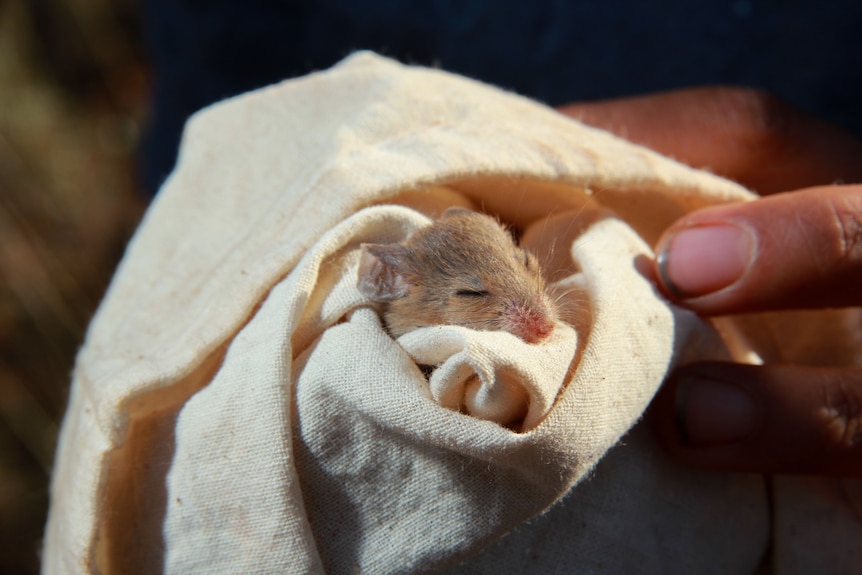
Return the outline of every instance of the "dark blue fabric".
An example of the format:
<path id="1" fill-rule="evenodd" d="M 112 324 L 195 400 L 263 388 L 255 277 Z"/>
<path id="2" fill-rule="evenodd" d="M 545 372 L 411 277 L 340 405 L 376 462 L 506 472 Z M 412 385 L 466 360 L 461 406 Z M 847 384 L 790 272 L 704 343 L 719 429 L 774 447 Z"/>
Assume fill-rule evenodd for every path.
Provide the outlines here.
<path id="1" fill-rule="evenodd" d="M 370 49 L 405 62 L 433 65 L 510 89 L 553 105 L 707 84 L 735 84 L 766 89 L 805 110 L 833 122 L 862 138 L 862 2 L 791 0 L 684 1 L 492 0 L 457 1 L 453 0 L 148 0 L 145 4 L 148 39 L 156 75 L 152 121 L 145 145 L 144 185 L 153 194 L 173 166 L 183 122 L 191 113 L 209 103 L 284 79 L 328 67 L 356 49 Z"/>

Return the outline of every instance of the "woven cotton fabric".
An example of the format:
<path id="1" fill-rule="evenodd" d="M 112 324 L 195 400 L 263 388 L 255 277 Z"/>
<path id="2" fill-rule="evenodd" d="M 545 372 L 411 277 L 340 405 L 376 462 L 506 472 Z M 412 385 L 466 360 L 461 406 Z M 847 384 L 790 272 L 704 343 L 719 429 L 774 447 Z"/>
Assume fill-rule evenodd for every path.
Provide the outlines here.
<path id="1" fill-rule="evenodd" d="M 824 338 L 767 337 L 750 326 L 769 327 L 770 317 L 715 326 L 663 300 L 649 274 L 653 242 L 668 224 L 695 207 L 753 198 L 745 189 L 568 119 L 534 102 L 441 71 L 404 66 L 361 52 L 332 69 L 229 100 L 198 113 L 187 126 L 178 163 L 131 243 L 80 352 L 58 450 L 44 557 L 44 573 L 574 573 L 754 573 L 804 573 L 809 565 L 828 564 L 838 573 L 860 563 L 857 482 L 784 480 L 753 476 L 709 474 L 682 468 L 662 455 L 642 417 L 661 380 L 679 363 L 703 359 L 770 360 L 769 349 L 823 358 Z M 552 336 L 532 346 L 510 334 L 447 326 L 423 328 L 393 340 L 381 324 L 379 310 L 355 287 L 362 243 L 400 242 L 452 204 L 490 212 L 522 232 L 522 240 L 544 263 L 562 311 Z M 856 342 L 858 325 L 847 313 L 828 338 Z M 834 361 L 857 362 L 852 344 Z M 820 527 L 830 517 L 827 542 Z"/>

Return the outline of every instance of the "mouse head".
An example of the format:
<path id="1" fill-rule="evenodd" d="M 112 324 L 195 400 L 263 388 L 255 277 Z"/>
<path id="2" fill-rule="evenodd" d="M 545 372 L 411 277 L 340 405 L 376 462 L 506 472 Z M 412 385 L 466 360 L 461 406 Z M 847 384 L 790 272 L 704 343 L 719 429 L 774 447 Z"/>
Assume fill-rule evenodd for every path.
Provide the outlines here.
<path id="1" fill-rule="evenodd" d="M 545 291 L 545 283 L 536 258 L 516 245 L 510 233 L 492 217 L 467 210 L 454 208 L 447 211 L 431 225 L 416 232 L 402 244 L 364 244 L 357 285 L 362 293 L 371 299 L 385 304 L 384 319 L 391 334 L 396 337 L 418 327 L 451 324 L 482 330 L 505 330 L 530 343 L 538 342 L 551 333 L 557 314 Z"/>

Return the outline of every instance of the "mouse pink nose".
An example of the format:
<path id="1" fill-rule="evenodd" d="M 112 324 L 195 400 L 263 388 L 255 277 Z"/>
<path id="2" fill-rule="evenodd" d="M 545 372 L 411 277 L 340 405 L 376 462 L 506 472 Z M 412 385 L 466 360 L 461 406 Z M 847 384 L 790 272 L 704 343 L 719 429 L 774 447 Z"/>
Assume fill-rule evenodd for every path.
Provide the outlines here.
<path id="1" fill-rule="evenodd" d="M 521 329 L 516 334 L 528 343 L 537 343 L 549 336 L 553 329 L 553 325 L 547 318 L 537 315 L 526 318 L 522 324 Z"/>
<path id="2" fill-rule="evenodd" d="M 513 306 L 506 314 L 506 319 L 509 326 L 508 331 L 528 343 L 537 343 L 549 336 L 554 329 L 554 321 L 550 313 L 542 304 L 534 302 L 534 306 L 521 304 Z"/>

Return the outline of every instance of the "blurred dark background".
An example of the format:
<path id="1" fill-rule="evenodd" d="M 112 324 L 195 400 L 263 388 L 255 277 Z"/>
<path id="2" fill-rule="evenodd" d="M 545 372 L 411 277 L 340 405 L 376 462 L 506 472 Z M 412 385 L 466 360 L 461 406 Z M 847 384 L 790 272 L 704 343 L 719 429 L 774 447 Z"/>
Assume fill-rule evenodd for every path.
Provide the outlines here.
<path id="1" fill-rule="evenodd" d="M 0 572 L 8 574 L 36 573 L 38 569 L 38 555 L 47 506 L 47 489 L 57 432 L 64 411 L 73 359 L 89 320 L 144 206 L 136 184 L 135 155 L 144 119 L 149 82 L 140 39 L 138 13 L 133 0 L 0 0 Z"/>
<path id="2" fill-rule="evenodd" d="M 789 0 L 780 3 L 750 0 L 688 2 L 663 0 L 604 3 L 568 0 L 413 0 L 0 0 L 0 573 L 37 573 L 40 542 L 48 502 L 47 487 L 75 353 L 126 243 L 149 200 L 173 166 L 182 127 L 187 115 L 214 101 L 286 78 L 329 67 L 355 49 L 366 48 L 412 63 L 437 66 L 490 82 L 554 105 L 577 100 L 607 98 L 701 84 L 733 84 L 763 88 L 860 136 L 862 127 L 862 3 Z"/>
<path id="3" fill-rule="evenodd" d="M 862 138 L 862 33 L 862 3 L 849 0 L 650 0 L 617 0 L 613 2 L 581 0 L 146 0 L 145 23 L 155 75 L 153 125 L 145 141 L 144 187 L 152 194 L 172 167 L 183 121 L 191 112 L 214 101 L 286 78 L 329 67 L 355 49 L 366 48 L 412 63 L 436 66 L 509 89 L 554 106 L 577 100 L 591 100 L 708 84 L 733 84 L 764 89 L 813 114 L 840 125 Z"/>

